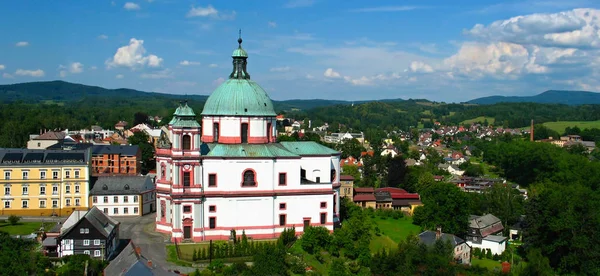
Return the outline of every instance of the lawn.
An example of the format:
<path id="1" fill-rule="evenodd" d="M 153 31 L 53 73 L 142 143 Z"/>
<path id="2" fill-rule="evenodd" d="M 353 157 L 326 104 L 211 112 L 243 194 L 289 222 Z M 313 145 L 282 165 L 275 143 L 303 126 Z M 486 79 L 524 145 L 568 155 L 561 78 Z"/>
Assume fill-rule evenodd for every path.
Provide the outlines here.
<path id="1" fill-rule="evenodd" d="M 0 231 L 6 232 L 11 235 L 28 235 L 33 233 L 39 230 L 43 222 L 20 222 L 15 225 L 12 225 L 6 222 L 0 224 Z M 43 227 L 47 230 L 51 229 L 56 223 L 50 222 L 45 222 Z"/>
<path id="2" fill-rule="evenodd" d="M 582 130 L 588 128 L 600 128 L 600 120 L 596 121 L 569 121 L 547 122 L 542 124 L 547 127 L 549 127 L 547 128 L 557 131 L 561 136 L 564 132 L 566 127 L 574 127 L 576 126 Z"/>
<path id="3" fill-rule="evenodd" d="M 487 117 L 482 116 L 471 119 L 462 121 L 460 124 L 466 124 L 483 123 L 487 118 L 488 123 L 493 125 L 495 122 L 495 118 L 491 117 Z"/>
<path id="4" fill-rule="evenodd" d="M 421 232 L 420 226 L 412 224 L 412 217 L 405 217 L 395 220 L 397 219 L 390 218 L 384 219 L 377 217 L 373 219 L 373 220 L 379 228 L 382 234 L 389 237 L 393 242 L 398 243 L 403 240 L 407 237 L 412 234 L 417 235 Z"/>
<path id="5" fill-rule="evenodd" d="M 482 161 L 483 160 L 479 157 L 475 157 L 471 156 L 470 158 L 470 162 L 473 164 L 481 164 L 483 168 L 484 173 L 484 177 L 485 176 L 493 178 L 500 178 L 500 176 L 496 173 L 492 171 L 492 169 L 493 165 L 491 165 Z"/>
<path id="6" fill-rule="evenodd" d="M 204 249 L 208 252 L 210 246 L 210 242 L 203 242 L 199 243 L 182 243 L 178 244 L 180 251 L 181 256 L 180 256 L 182 260 L 187 261 L 191 261 L 193 256 L 194 250 L 200 251 Z M 266 240 L 253 240 L 257 243 L 268 242 L 276 242 L 276 239 L 268 239 Z M 171 252 L 175 253 L 175 245 L 167 245 L 167 252 Z M 214 247 L 217 243 L 217 242 L 213 242 Z M 217 241 L 220 243 L 224 243 L 224 241 Z"/>
<path id="7" fill-rule="evenodd" d="M 496 268 L 501 269 L 502 269 L 502 267 L 501 262 L 488 259 L 483 259 L 473 258 L 472 257 L 471 262 L 473 266 L 477 265 L 488 269 L 493 272 Z"/>

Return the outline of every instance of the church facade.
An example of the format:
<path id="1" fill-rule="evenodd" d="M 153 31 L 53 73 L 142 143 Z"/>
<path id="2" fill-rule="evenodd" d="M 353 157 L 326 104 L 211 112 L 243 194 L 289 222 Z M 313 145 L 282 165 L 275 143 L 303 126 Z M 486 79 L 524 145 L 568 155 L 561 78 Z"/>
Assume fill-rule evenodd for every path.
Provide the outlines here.
<path id="1" fill-rule="evenodd" d="M 339 192 L 340 153 L 314 142 L 277 142 L 276 117 L 272 103 L 266 92 L 255 82 L 251 80 L 247 70 L 247 52 L 241 47 L 242 41 L 240 37 L 238 48 L 233 51 L 233 70 L 228 79 L 210 95 L 199 118 L 186 103 L 182 103 L 176 110 L 168 128 L 170 133 L 162 135 L 158 142 L 156 187 L 157 191 L 157 205 L 156 230 L 171 235 L 172 241 L 197 241 L 230 239 L 232 229 L 240 235 L 244 230 L 247 236 L 257 239 L 276 238 L 286 228 L 295 227 L 297 233 L 302 233 L 307 226 L 322 226 L 332 231 L 339 212 Z"/>

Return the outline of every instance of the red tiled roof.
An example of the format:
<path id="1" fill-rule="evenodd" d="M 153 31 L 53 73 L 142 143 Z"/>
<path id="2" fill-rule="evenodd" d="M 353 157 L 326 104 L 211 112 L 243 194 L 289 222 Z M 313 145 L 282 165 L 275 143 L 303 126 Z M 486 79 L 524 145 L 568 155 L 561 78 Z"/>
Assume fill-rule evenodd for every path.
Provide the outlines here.
<path id="1" fill-rule="evenodd" d="M 350 175 L 341 175 L 340 178 L 340 180 L 345 181 L 352 181 L 355 179 Z"/>
<path id="2" fill-rule="evenodd" d="M 384 187 L 386 188 L 381 188 L 377 189 L 378 193 L 380 191 L 386 191 L 390 193 L 393 199 L 420 199 L 420 198 L 419 194 L 415 193 L 409 193 L 405 190 L 400 188 L 390 187 Z"/>
<path id="3" fill-rule="evenodd" d="M 359 195 L 355 195 L 353 201 L 355 202 L 372 201 L 376 201 L 374 194 L 357 194 Z"/>
<path id="4" fill-rule="evenodd" d="M 380 188 L 376 190 L 379 191 L 386 191 L 390 193 L 407 193 L 407 191 L 403 189 L 399 188 L 391 187 L 386 187 L 384 188 Z"/>
<path id="5" fill-rule="evenodd" d="M 374 192 L 374 188 L 370 187 L 355 187 L 354 190 L 356 193 L 372 193 Z"/>
<path id="6" fill-rule="evenodd" d="M 67 135 L 63 132 L 53 131 L 49 131 L 47 132 L 42 134 L 35 138 L 34 140 L 61 140 L 65 138 L 66 136 Z"/>
<path id="7" fill-rule="evenodd" d="M 367 151 L 365 152 L 361 152 L 361 157 L 364 156 L 368 155 L 372 156 L 374 155 L 374 151 Z"/>

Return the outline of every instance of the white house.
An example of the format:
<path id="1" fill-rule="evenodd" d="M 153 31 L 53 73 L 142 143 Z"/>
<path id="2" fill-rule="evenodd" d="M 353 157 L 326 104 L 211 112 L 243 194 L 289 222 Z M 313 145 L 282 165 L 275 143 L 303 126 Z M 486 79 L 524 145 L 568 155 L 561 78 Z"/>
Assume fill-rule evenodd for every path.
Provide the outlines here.
<path id="1" fill-rule="evenodd" d="M 198 241 L 230 238 L 231 230 L 236 230 L 239 235 L 243 231 L 251 238 L 276 238 L 286 228 L 294 226 L 297 233 L 302 233 L 307 226 L 323 226 L 332 231 L 334 221 L 339 209 L 339 196 L 333 188 L 339 181 L 340 153 L 314 142 L 277 142 L 276 117 L 272 103 L 266 92 L 255 82 L 251 80 L 247 70 L 247 53 L 241 46 L 241 37 L 238 48 L 233 52 L 233 70 L 228 79 L 215 90 L 206 101 L 200 118 L 202 126 L 197 122 L 195 113 L 185 102 L 179 106 L 169 124 L 169 135 L 163 135 L 157 144 L 157 203 L 156 230 L 170 235 L 173 241 Z"/>
<path id="2" fill-rule="evenodd" d="M 500 219 L 490 214 L 487 214 L 483 216 L 471 216 L 470 220 L 469 231 L 467 234 L 467 243 L 473 248 L 480 248 L 484 250 L 490 249 L 491 253 L 494 254 L 501 255 L 506 248 L 508 238 L 497 234 L 502 232 L 504 228 Z"/>
<path id="3" fill-rule="evenodd" d="M 141 216 L 156 211 L 156 195 L 155 186 L 151 178 L 146 176 L 102 176 L 94 183 L 90 192 L 92 205 L 95 206 L 106 214 L 112 216 Z"/>

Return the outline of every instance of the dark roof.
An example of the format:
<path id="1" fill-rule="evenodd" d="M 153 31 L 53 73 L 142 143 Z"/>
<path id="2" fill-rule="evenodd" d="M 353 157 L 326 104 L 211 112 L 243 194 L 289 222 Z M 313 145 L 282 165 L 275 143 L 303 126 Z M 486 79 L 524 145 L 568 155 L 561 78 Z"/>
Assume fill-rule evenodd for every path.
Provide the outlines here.
<path id="1" fill-rule="evenodd" d="M 117 154 L 129 156 L 134 156 L 138 154 L 139 148 L 137 145 L 121 146 L 123 145 L 94 145 L 92 148 L 92 154 L 94 155 L 109 154 Z"/>
<path id="2" fill-rule="evenodd" d="M 429 246 L 434 245 L 436 240 L 436 232 L 434 231 L 425 231 L 418 235 L 421 242 L 421 243 L 425 244 Z M 444 241 L 449 241 L 454 247 L 465 242 L 464 240 L 452 234 L 442 233 L 441 232 L 440 239 Z"/>
<path id="3" fill-rule="evenodd" d="M 386 191 L 377 191 L 379 192 L 375 192 L 374 197 L 375 195 L 376 201 L 381 202 L 392 202 L 392 198 L 390 193 Z"/>
<path id="4" fill-rule="evenodd" d="M 90 190 L 90 195 L 117 195 L 136 194 L 155 189 L 155 185 L 150 177 L 146 176 L 101 176 L 96 179 Z"/>
<path id="5" fill-rule="evenodd" d="M 87 219 L 100 233 L 106 237 L 110 236 L 110 234 L 120 223 L 111 218 L 101 211 L 94 205 L 90 210 L 86 212 L 84 216 L 82 216 L 79 220 L 68 229 L 67 229 L 60 234 L 61 237 L 63 237 L 72 231 L 75 227 L 83 219 Z M 80 215 L 74 211 L 70 216 L 75 216 Z"/>
<path id="6" fill-rule="evenodd" d="M 154 263 L 149 263 L 149 260 L 142 255 L 141 252 L 136 251 L 136 245 L 131 241 L 121 252 L 116 258 L 112 260 L 108 266 L 104 270 L 104 275 L 119 276 L 135 276 L 158 275 L 179 275 L 156 266 Z"/>
<path id="7" fill-rule="evenodd" d="M 408 207 L 412 205 L 419 204 L 421 204 L 421 201 L 417 199 L 393 199 L 392 204 L 393 207 L 399 206 L 400 207 Z"/>
<path id="8" fill-rule="evenodd" d="M 491 214 L 487 214 L 483 216 L 470 216 L 470 228 L 476 229 L 480 230 L 482 236 L 485 237 L 491 234 L 497 233 L 503 230 L 504 228 L 500 219 L 496 217 Z"/>
<path id="9" fill-rule="evenodd" d="M 49 131 L 45 133 L 44 133 L 33 139 L 34 140 L 61 140 L 65 138 L 67 136 L 65 132 L 57 131 Z"/>
<path id="10" fill-rule="evenodd" d="M 22 149 L 0 148 L 0 162 L 3 164 L 87 164 L 89 160 L 89 155 L 87 150 L 73 150 L 73 151 L 57 150 Z"/>

